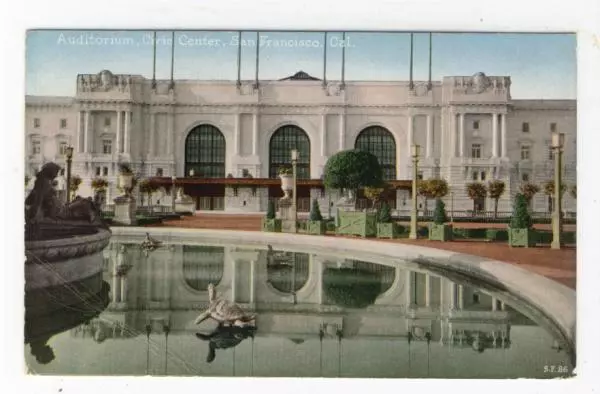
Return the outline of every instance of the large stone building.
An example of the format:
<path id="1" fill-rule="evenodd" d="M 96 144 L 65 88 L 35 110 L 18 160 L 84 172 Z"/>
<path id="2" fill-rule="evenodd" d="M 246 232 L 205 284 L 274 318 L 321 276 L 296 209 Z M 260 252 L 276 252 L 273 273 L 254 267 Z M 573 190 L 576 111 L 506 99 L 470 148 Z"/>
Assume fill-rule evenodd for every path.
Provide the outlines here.
<path id="1" fill-rule="evenodd" d="M 45 161 L 65 162 L 62 152 L 67 145 L 75 146 L 73 173 L 84 178 L 78 194 L 92 195 L 90 180 L 97 176 L 106 178 L 111 184 L 106 196 L 108 203 L 117 195 L 116 182 L 118 163 L 128 162 L 140 176 L 158 176 L 168 183 L 174 176 L 187 194 L 195 198 L 197 209 L 253 212 L 266 211 L 268 199 L 282 196 L 276 174 L 279 166 L 290 163 L 290 149 L 299 149 L 299 210 L 308 210 L 310 197 L 319 199 L 324 213 L 336 198 L 322 187 L 323 168 L 328 158 L 336 152 L 357 147 L 376 154 L 396 191 L 389 200 L 398 211 L 408 211 L 410 206 L 409 182 L 412 178 L 410 147 L 413 142 L 422 146 L 419 171 L 422 178 L 443 177 L 450 183 L 452 193 L 446 199 L 455 211 L 473 210 L 474 202 L 466 195 L 465 184 L 475 181 L 505 180 L 507 190 L 499 202 L 499 211 L 510 211 L 512 198 L 524 180 L 540 184 L 553 178 L 554 165 L 550 143 L 552 130 L 567 134 L 563 160 L 564 179 L 569 186 L 576 182 L 576 100 L 514 100 L 510 93 L 511 79 L 507 76 L 487 76 L 480 72 L 472 76 L 449 76 L 433 82 L 355 82 L 323 81 L 302 72 L 281 80 L 249 81 L 154 80 L 138 75 L 116 75 L 105 69 L 97 74 L 78 75 L 76 97 L 50 97 L 28 96 L 26 100 L 26 173 L 32 176 Z M 540 191 L 532 203 L 532 210 L 546 212 L 549 208 L 549 199 Z M 563 210 L 575 212 L 575 200 L 565 192 Z M 170 194 L 162 191 L 156 198 L 161 204 L 170 205 Z M 493 209 L 492 200 L 476 201 L 477 209 Z"/>

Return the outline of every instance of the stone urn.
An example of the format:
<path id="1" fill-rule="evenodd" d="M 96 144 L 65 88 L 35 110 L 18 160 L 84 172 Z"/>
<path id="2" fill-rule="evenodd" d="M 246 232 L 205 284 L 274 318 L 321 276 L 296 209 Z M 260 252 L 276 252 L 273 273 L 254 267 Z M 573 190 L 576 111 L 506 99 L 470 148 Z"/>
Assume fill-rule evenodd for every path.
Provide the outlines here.
<path id="1" fill-rule="evenodd" d="M 291 198 L 291 193 L 293 189 L 293 178 L 291 174 L 280 174 L 281 184 L 281 188 L 285 195 L 284 199 L 285 198 Z"/>
<path id="2" fill-rule="evenodd" d="M 132 188 L 133 180 L 133 174 L 121 173 L 119 176 L 118 181 L 118 185 L 121 189 L 125 190 L 130 189 Z"/>

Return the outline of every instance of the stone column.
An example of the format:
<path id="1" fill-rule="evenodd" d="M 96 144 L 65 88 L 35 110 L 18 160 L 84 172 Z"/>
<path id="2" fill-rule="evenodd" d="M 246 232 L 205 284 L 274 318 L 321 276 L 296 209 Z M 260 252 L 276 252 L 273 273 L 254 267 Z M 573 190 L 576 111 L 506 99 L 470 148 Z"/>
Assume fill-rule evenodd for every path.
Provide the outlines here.
<path id="1" fill-rule="evenodd" d="M 413 115 L 408 115 L 407 120 L 407 151 L 410 152 L 410 150 L 413 143 L 414 138 L 414 134 Z M 410 153 L 409 154 L 408 156 L 410 156 Z"/>
<path id="2" fill-rule="evenodd" d="M 506 147 L 506 114 L 501 114 L 501 157 L 506 157 L 507 152 Z"/>
<path id="3" fill-rule="evenodd" d="M 425 274 L 425 306 L 429 308 L 431 301 L 431 279 L 430 274 L 426 273 Z"/>
<path id="4" fill-rule="evenodd" d="M 121 283 L 120 302 L 127 302 L 127 291 L 128 287 L 127 286 L 127 282 L 128 280 L 126 275 L 125 275 L 121 277 Z"/>
<path id="5" fill-rule="evenodd" d="M 77 131 L 76 135 L 77 141 L 77 147 L 76 152 L 79 153 L 83 152 L 83 148 L 82 144 L 84 140 L 83 132 L 82 117 L 83 114 L 82 111 L 78 111 L 77 124 Z"/>
<path id="6" fill-rule="evenodd" d="M 464 127 L 464 113 L 460 113 L 459 116 L 459 155 L 461 158 L 464 157 L 465 138 Z"/>
<path id="7" fill-rule="evenodd" d="M 156 121 L 156 113 L 152 112 L 150 114 L 149 143 L 147 154 L 150 158 L 151 157 L 155 156 L 154 138 Z"/>
<path id="8" fill-rule="evenodd" d="M 344 150 L 345 132 L 345 114 L 341 112 L 339 120 L 339 150 Z"/>
<path id="9" fill-rule="evenodd" d="M 457 134 L 457 115 L 455 112 L 451 111 L 451 130 L 450 132 L 451 142 L 450 144 L 452 152 L 450 156 L 452 157 L 456 157 L 457 155 L 457 145 L 458 141 Z"/>
<path id="10" fill-rule="evenodd" d="M 122 111 L 118 109 L 117 114 L 117 123 L 116 144 L 116 152 L 117 154 L 121 153 L 122 141 Z"/>
<path id="11" fill-rule="evenodd" d="M 89 109 L 85 111 L 84 120 L 84 141 L 83 146 L 84 144 L 84 153 L 88 153 L 89 151 L 90 124 L 91 120 L 89 119 L 91 118 Z"/>
<path id="12" fill-rule="evenodd" d="M 451 293 L 450 308 L 453 310 L 457 309 L 457 284 L 453 282 L 451 282 Z"/>
<path id="13" fill-rule="evenodd" d="M 251 259 L 250 264 L 250 277 L 249 279 L 250 281 L 249 285 L 250 289 L 249 301 L 251 304 L 255 303 L 255 292 L 256 286 L 255 282 L 256 266 L 256 261 Z"/>
<path id="14" fill-rule="evenodd" d="M 240 151 L 240 142 L 241 114 L 237 112 L 234 116 L 234 153 L 235 155 L 239 155 Z"/>
<path id="15" fill-rule="evenodd" d="M 406 302 L 407 308 L 410 308 L 412 304 L 411 278 L 413 273 L 407 269 L 406 273 L 405 284 L 406 291 L 405 289 L 406 298 Z"/>
<path id="16" fill-rule="evenodd" d="M 258 135 L 259 123 L 258 114 L 254 112 L 253 117 L 253 127 L 252 134 L 253 140 L 252 151 L 252 155 L 257 155 L 258 153 Z"/>
<path id="17" fill-rule="evenodd" d="M 458 306 L 460 310 L 463 310 L 464 306 L 464 288 L 462 285 L 458 285 Z"/>
<path id="18" fill-rule="evenodd" d="M 492 311 L 497 311 L 497 299 L 494 297 L 492 297 Z"/>
<path id="19" fill-rule="evenodd" d="M 495 157 L 494 158 L 498 156 L 498 114 L 496 113 L 492 113 L 492 157 Z"/>
<path id="20" fill-rule="evenodd" d="M 326 130 L 327 118 L 327 114 L 322 114 L 321 117 L 321 156 L 326 156 Z"/>
<path id="21" fill-rule="evenodd" d="M 129 111 L 125 111 L 125 115 L 124 134 L 124 140 L 123 145 L 125 154 L 130 154 L 130 142 L 129 131 L 131 119 L 131 112 Z"/>
<path id="22" fill-rule="evenodd" d="M 426 157 L 431 159 L 432 153 L 433 133 L 432 114 L 428 114 L 427 117 L 427 125 L 426 146 Z"/>

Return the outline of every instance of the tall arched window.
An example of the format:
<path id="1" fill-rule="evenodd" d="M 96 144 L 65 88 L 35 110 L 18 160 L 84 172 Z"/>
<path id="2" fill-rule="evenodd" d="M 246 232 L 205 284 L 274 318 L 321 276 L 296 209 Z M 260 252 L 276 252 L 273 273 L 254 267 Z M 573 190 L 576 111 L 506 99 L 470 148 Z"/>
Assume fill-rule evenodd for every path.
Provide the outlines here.
<path id="1" fill-rule="evenodd" d="M 190 170 L 194 170 L 194 175 L 207 178 L 225 178 L 225 167 L 226 145 L 224 137 L 220 130 L 213 126 L 204 124 L 198 126 L 191 130 L 186 139 L 185 146 L 185 175 L 190 175 Z"/>
<path id="2" fill-rule="evenodd" d="M 366 151 L 375 155 L 378 159 L 383 171 L 384 180 L 392 180 L 396 179 L 396 144 L 393 136 L 391 132 L 385 128 L 380 126 L 372 126 L 366 128 L 359 133 L 355 143 L 355 149 Z"/>
<path id="3" fill-rule="evenodd" d="M 207 291 L 208 285 L 211 283 L 216 286 L 222 280 L 224 268 L 224 248 L 216 246 L 205 246 L 183 245 L 183 276 L 188 286 L 198 291 Z"/>
<path id="4" fill-rule="evenodd" d="M 291 150 L 296 149 L 299 153 L 299 159 L 297 165 L 297 177 L 300 179 L 310 179 L 310 142 L 308 136 L 304 130 L 294 125 L 287 125 L 278 129 L 271 137 L 269 147 L 269 177 L 273 178 L 277 177 L 278 171 L 280 167 L 291 165 Z"/>

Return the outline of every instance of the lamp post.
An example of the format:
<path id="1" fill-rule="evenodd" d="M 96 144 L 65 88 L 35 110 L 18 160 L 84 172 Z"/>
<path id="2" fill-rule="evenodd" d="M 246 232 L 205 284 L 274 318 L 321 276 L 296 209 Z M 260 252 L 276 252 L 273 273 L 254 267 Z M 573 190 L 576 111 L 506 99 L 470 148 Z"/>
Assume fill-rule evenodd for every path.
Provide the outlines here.
<path id="1" fill-rule="evenodd" d="M 451 200 L 451 223 L 453 223 L 454 209 L 454 192 L 450 192 Z"/>
<path id="2" fill-rule="evenodd" d="M 297 150 L 293 149 L 291 152 L 292 169 L 293 179 L 293 192 L 292 199 L 293 197 L 292 206 L 294 222 L 294 233 L 296 228 L 297 222 L 297 167 L 297 163 L 299 155 Z"/>
<path id="3" fill-rule="evenodd" d="M 176 176 L 173 176 L 172 179 L 171 198 L 171 204 L 172 212 L 175 213 L 176 207 L 175 203 L 176 197 Z"/>
<path id="4" fill-rule="evenodd" d="M 68 146 L 65 148 L 66 164 L 66 203 L 68 204 L 70 201 L 70 191 L 71 175 L 71 171 L 73 152 L 74 148 L 72 146 Z"/>
<path id="5" fill-rule="evenodd" d="M 415 144 L 411 146 L 411 153 L 413 164 L 413 170 L 412 193 L 412 200 L 411 219 L 410 228 L 409 239 L 417 239 L 417 187 L 418 167 L 418 163 L 420 151 L 420 145 Z"/>
<path id="6" fill-rule="evenodd" d="M 565 137 L 564 133 L 558 133 L 554 132 L 552 135 L 552 148 L 554 152 L 555 169 L 554 172 L 554 202 L 552 222 L 553 239 L 551 245 L 551 249 L 560 249 L 562 245 L 561 237 L 562 227 L 561 196 L 562 178 L 561 174 L 562 160 L 562 155 Z"/>

